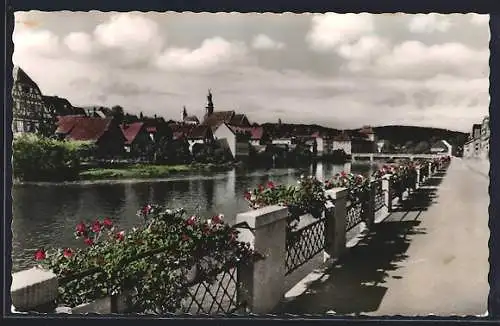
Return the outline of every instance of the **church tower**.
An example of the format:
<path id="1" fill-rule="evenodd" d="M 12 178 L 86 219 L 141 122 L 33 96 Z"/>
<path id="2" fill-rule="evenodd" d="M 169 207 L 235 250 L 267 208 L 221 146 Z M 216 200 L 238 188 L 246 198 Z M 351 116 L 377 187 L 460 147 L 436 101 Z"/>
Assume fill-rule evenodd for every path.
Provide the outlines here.
<path id="1" fill-rule="evenodd" d="M 180 121 L 185 121 L 185 120 L 187 117 L 188 116 L 187 111 L 185 106 L 183 107 L 182 116 L 182 120 Z"/>
<path id="2" fill-rule="evenodd" d="M 212 96 L 211 90 L 209 88 L 207 98 L 206 112 L 206 115 L 207 117 L 213 114 L 214 110 L 214 108 Z"/>

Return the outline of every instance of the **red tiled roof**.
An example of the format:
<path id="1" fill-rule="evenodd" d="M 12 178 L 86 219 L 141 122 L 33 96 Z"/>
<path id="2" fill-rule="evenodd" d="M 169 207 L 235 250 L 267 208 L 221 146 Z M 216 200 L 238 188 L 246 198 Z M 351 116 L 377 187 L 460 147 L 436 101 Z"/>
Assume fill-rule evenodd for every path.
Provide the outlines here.
<path id="1" fill-rule="evenodd" d="M 67 134 L 66 138 L 73 140 L 82 141 L 98 141 L 102 136 L 108 129 L 112 119 L 105 119 L 89 117 L 75 116 L 65 116 L 63 117 L 59 117 L 58 126 L 56 133 Z"/>
<path id="2" fill-rule="evenodd" d="M 230 124 L 239 126 L 244 125 L 246 126 L 248 124 L 248 120 L 245 114 L 234 114 L 230 121 Z"/>
<path id="3" fill-rule="evenodd" d="M 55 132 L 61 134 L 68 134 L 79 120 L 85 118 L 84 116 L 66 115 L 68 116 L 58 116 L 57 129 Z"/>
<path id="4" fill-rule="evenodd" d="M 251 139 L 255 140 L 259 140 L 263 138 L 264 131 L 263 127 L 257 126 L 259 127 L 245 127 L 230 125 L 227 126 L 235 133 L 249 133 L 251 137 Z"/>
<path id="5" fill-rule="evenodd" d="M 136 122 L 134 123 L 128 124 L 124 124 L 120 125 L 120 127 L 124 135 L 126 140 L 125 144 L 131 144 L 135 139 L 145 124 L 141 122 Z"/>
<path id="6" fill-rule="evenodd" d="M 176 139 L 181 139 L 187 137 L 195 126 L 187 124 L 172 123 L 168 125 L 171 129 L 173 133 L 173 138 Z"/>

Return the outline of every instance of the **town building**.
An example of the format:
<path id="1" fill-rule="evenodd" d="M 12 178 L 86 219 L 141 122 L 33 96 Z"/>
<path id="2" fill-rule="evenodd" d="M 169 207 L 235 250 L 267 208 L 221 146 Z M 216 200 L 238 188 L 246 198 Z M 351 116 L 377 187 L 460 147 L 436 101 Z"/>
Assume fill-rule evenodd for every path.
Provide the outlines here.
<path id="1" fill-rule="evenodd" d="M 120 127 L 114 119 L 108 118 L 103 119 L 99 118 L 79 116 L 59 116 L 57 123 L 57 128 L 55 132 L 58 138 L 63 139 L 77 141 L 85 141 L 93 143 L 96 147 L 95 156 L 102 158 L 113 158 L 122 155 L 124 151 L 124 147 L 127 139 L 125 137 Z"/>
<path id="2" fill-rule="evenodd" d="M 481 153 L 480 157 L 484 159 L 489 159 L 489 151 L 490 135 L 490 131 L 489 116 L 485 116 L 483 120 L 481 126 L 481 134 L 480 138 L 481 146 Z"/>
<path id="3" fill-rule="evenodd" d="M 347 135 L 343 133 L 333 138 L 332 146 L 332 150 L 335 151 L 342 151 L 347 155 L 351 155 L 352 153 L 352 145 L 351 140 L 348 135 Z"/>
<path id="4" fill-rule="evenodd" d="M 154 142 L 154 137 L 151 137 L 146 127 L 146 124 L 142 122 L 137 122 L 133 123 L 129 123 L 121 124 L 120 127 L 125 138 L 125 142 L 124 146 L 125 152 L 131 154 L 129 155 L 135 157 L 142 156 L 147 156 L 152 150 Z"/>
<path id="5" fill-rule="evenodd" d="M 213 97 L 211 91 L 209 90 L 207 97 L 206 113 L 203 120 L 202 124 L 210 126 L 214 132 L 222 123 L 234 126 L 241 127 L 252 127 L 248 119 L 245 114 L 241 114 L 237 113 L 233 110 L 227 111 L 214 111 Z"/>
<path id="6" fill-rule="evenodd" d="M 67 99 L 56 96 L 42 96 L 44 102 L 47 109 L 53 117 L 71 115 L 79 115 L 84 116 L 87 114 L 83 108 L 74 107 Z"/>
<path id="7" fill-rule="evenodd" d="M 15 66 L 13 70 L 13 79 L 14 79 L 12 91 L 13 107 L 13 123 L 12 127 L 14 134 L 23 133 L 37 133 L 48 136 L 52 134 L 55 124 L 53 117 L 47 108 L 43 98 L 42 92 L 36 83 L 19 67 Z"/>
<path id="8" fill-rule="evenodd" d="M 184 107 L 182 113 L 182 119 L 181 121 L 186 124 L 198 125 L 200 122 L 198 118 L 194 115 L 188 115 L 186 108 L 187 107 Z"/>

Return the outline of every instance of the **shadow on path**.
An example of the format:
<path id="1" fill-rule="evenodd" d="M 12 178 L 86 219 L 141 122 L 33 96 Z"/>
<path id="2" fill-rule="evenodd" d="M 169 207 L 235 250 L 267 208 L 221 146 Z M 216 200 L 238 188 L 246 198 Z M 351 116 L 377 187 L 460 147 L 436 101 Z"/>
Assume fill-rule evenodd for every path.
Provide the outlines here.
<path id="1" fill-rule="evenodd" d="M 393 213 L 385 222 L 375 225 L 365 238 L 360 241 L 357 246 L 353 247 L 337 265 L 326 271 L 321 278 L 308 284 L 306 292 L 279 305 L 274 313 L 281 314 L 324 314 L 328 312 L 338 314 L 360 314 L 364 312 L 372 312 L 377 310 L 387 290 L 384 284 L 388 276 L 388 272 L 397 270 L 400 262 L 408 259 L 407 252 L 413 237 L 426 233 L 425 229 L 420 227 L 420 212 L 425 210 L 436 201 L 436 188 L 442 180 L 442 174 L 435 178 L 430 178 L 422 188 L 411 194 L 398 211 Z M 403 277 L 395 275 L 393 279 L 400 279 Z"/>

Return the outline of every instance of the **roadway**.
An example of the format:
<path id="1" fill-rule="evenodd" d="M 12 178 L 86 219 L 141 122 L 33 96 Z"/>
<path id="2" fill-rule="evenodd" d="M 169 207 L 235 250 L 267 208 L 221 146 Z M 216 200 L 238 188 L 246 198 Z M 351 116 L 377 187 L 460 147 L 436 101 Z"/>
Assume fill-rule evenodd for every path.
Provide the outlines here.
<path id="1" fill-rule="evenodd" d="M 303 293 L 289 299 L 277 308 L 276 313 L 309 314 L 390 315 L 420 316 L 432 314 L 443 316 L 458 315 L 482 315 L 487 310 L 489 255 L 488 207 L 489 203 L 488 187 L 489 181 L 487 175 L 480 173 L 468 161 L 454 158 L 446 173 L 439 173 L 383 222 L 375 226 L 374 230 L 356 246 L 352 248 L 340 264 L 325 272 L 318 280 L 308 283 Z"/>

